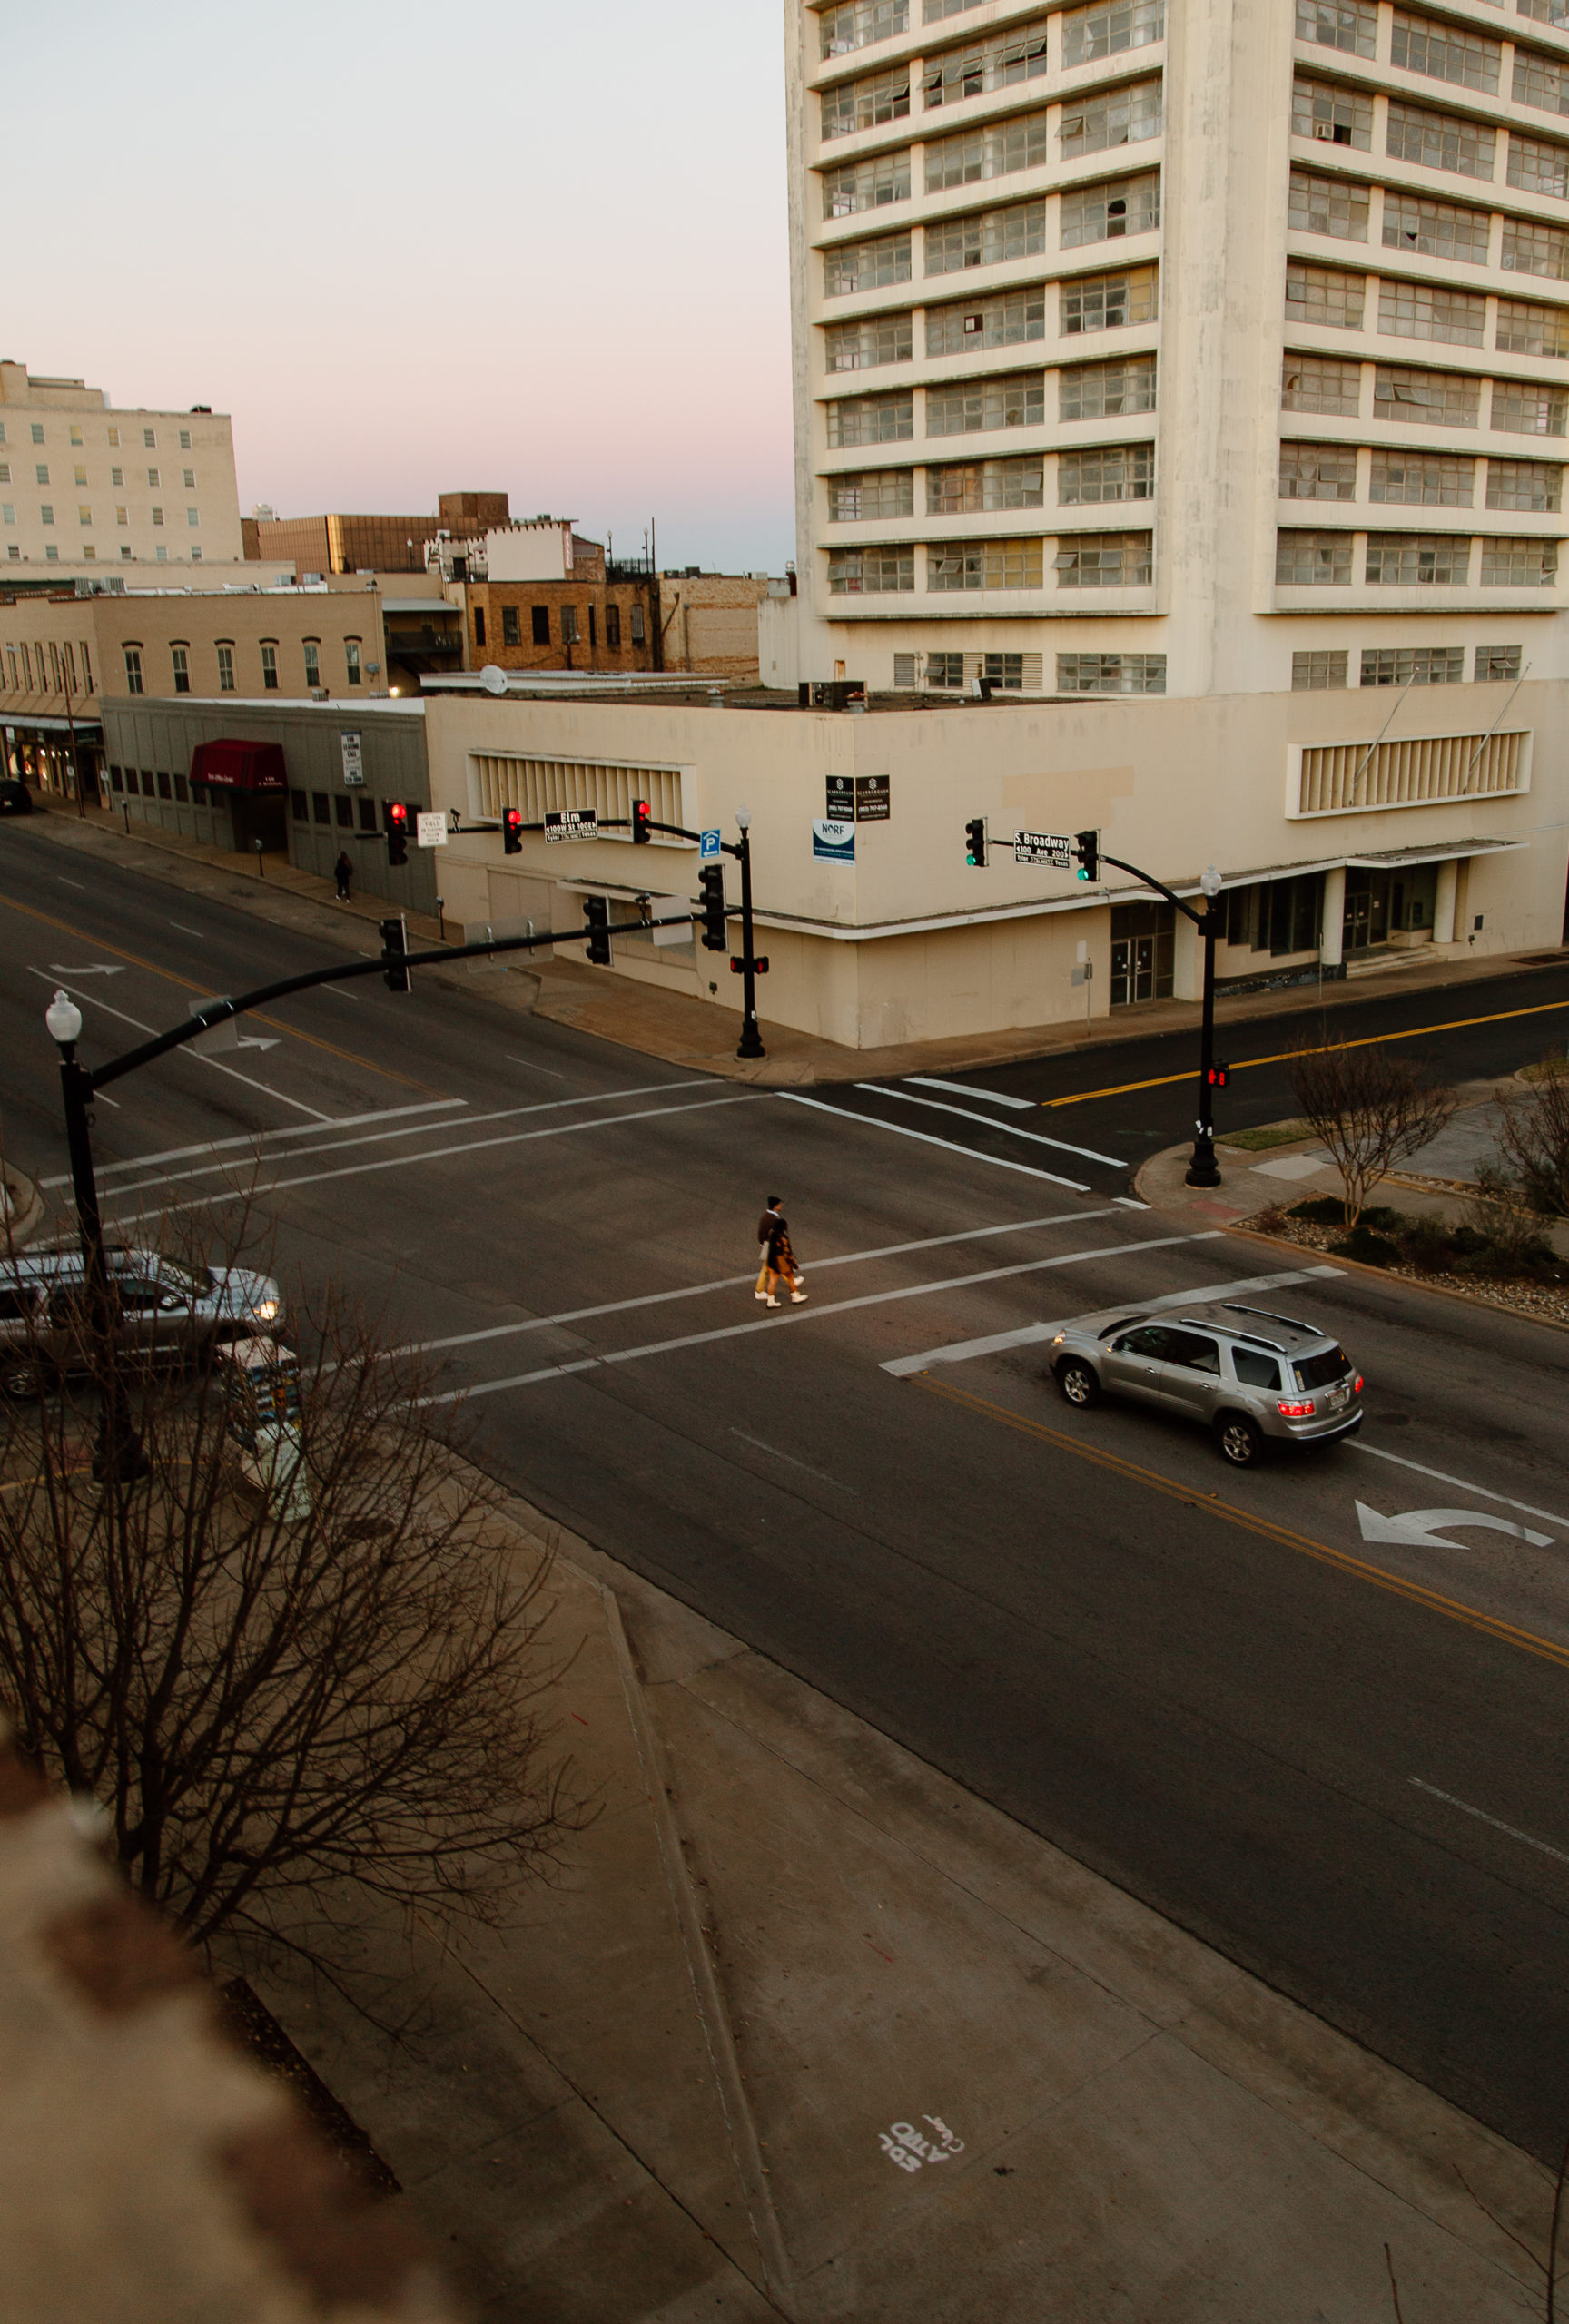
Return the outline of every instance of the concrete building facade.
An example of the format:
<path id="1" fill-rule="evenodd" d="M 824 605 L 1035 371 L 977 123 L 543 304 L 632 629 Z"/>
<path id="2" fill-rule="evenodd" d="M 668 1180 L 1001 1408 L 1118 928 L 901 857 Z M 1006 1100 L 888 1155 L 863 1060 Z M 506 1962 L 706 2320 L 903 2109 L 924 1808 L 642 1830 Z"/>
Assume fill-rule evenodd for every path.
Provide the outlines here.
<path id="1" fill-rule="evenodd" d="M 0 586 L 46 586 L 67 576 L 150 573 L 155 566 L 238 564 L 243 554 L 230 419 L 202 405 L 180 412 L 121 408 L 81 379 L 32 376 L 25 364 L 4 360 L 0 365 Z"/>

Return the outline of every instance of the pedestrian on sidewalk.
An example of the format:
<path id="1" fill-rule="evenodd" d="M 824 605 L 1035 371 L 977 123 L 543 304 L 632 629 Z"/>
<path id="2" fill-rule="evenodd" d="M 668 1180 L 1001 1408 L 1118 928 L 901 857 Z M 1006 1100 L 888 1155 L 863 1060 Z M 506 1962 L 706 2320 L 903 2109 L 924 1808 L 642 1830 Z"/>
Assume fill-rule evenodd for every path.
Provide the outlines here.
<path id="1" fill-rule="evenodd" d="M 350 901 L 350 888 L 354 866 L 345 849 L 340 851 L 333 868 L 336 889 L 336 901 L 346 903 Z"/>
<path id="2" fill-rule="evenodd" d="M 775 1294 L 781 1282 L 789 1285 L 792 1304 L 802 1304 L 807 1299 L 804 1277 L 797 1265 L 781 1206 L 782 1197 L 769 1197 L 758 1228 L 758 1239 L 765 1254 L 754 1295 L 774 1310 L 782 1305 Z"/>

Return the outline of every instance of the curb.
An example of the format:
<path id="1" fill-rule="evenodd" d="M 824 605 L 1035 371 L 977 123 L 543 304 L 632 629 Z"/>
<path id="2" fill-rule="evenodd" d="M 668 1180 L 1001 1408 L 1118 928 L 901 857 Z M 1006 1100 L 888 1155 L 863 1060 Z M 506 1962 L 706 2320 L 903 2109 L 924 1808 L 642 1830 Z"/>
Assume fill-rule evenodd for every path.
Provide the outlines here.
<path id="1" fill-rule="evenodd" d="M 1253 1242 L 1269 1250 L 1292 1254 L 1300 1261 L 1306 1256 L 1333 1257 L 1334 1265 L 1399 1292 L 1446 1297 L 1467 1308 L 1568 1334 L 1569 1324 L 1479 1298 L 1449 1286 L 1401 1275 L 1349 1257 L 1316 1251 L 1316 1246 L 1302 1245 L 1238 1223 L 1220 1228 L 1219 1232 Z M 1148 1208 L 1166 1217 L 1187 1217 L 1189 1214 L 1183 1206 L 1149 1200 L 1140 1183 L 1145 1173 L 1162 1160 L 1189 1150 L 1186 1142 L 1148 1158 L 1134 1179 L 1134 1192 Z"/>
<path id="2" fill-rule="evenodd" d="M 661 1744 L 656 1733 L 614 1591 L 603 1582 L 595 1582 L 603 1601 L 629 1715 L 647 1782 L 661 1856 L 683 1939 L 688 1970 L 764 2278 L 761 2289 L 783 2317 L 792 2316 L 789 2263 L 767 2180 L 767 2172 L 698 1900 L 688 1872 L 672 1802 L 673 1793 Z"/>

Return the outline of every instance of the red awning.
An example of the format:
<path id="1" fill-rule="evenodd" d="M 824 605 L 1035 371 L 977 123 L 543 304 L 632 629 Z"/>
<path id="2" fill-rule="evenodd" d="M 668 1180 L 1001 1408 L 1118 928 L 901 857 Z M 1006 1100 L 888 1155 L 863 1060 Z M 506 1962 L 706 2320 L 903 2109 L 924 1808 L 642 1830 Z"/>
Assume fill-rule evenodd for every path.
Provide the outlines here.
<path id="1" fill-rule="evenodd" d="M 287 788 L 283 747 L 276 743 L 224 739 L 198 743 L 193 752 L 190 779 L 211 785 L 251 792 L 281 792 Z"/>

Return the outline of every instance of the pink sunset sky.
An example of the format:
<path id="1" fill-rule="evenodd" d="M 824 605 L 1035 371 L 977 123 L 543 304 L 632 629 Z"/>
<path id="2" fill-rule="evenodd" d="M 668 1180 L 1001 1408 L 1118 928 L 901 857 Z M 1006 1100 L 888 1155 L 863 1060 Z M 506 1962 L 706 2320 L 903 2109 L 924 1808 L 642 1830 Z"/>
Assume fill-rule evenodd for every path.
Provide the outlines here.
<path id="1" fill-rule="evenodd" d="M 89 0 L 63 17 L 44 7 L 17 15 L 7 29 L 8 83 L 35 100 L 11 105 L 2 155 L 12 212 L 2 352 L 42 373 L 82 376 L 123 404 L 183 409 L 199 401 L 232 414 L 242 509 L 432 511 L 443 488 L 506 488 L 516 516 L 551 510 L 631 553 L 655 516 L 661 563 L 778 571 L 794 553 L 782 34 L 779 0 L 689 0 L 675 12 L 633 0 L 475 0 L 460 10 L 399 0 L 275 0 L 264 10 Z"/>

